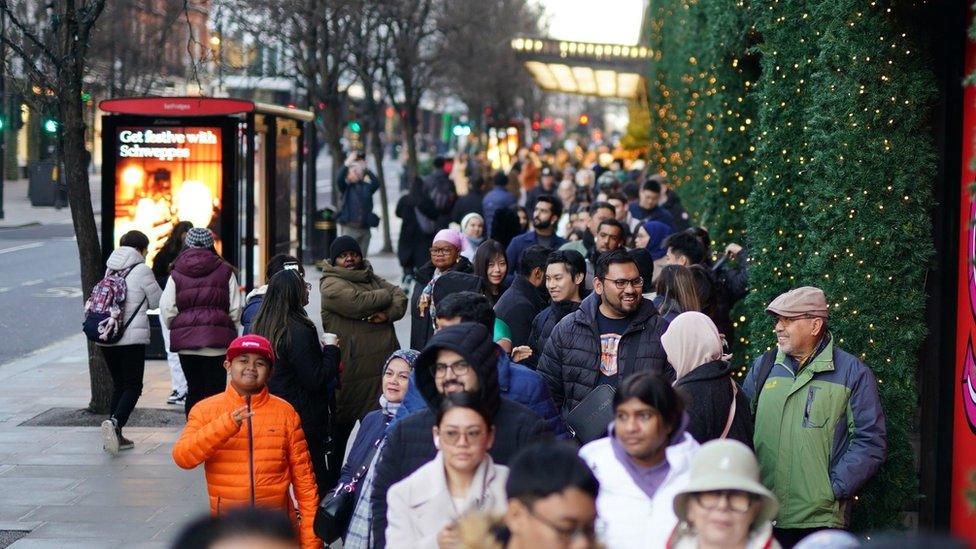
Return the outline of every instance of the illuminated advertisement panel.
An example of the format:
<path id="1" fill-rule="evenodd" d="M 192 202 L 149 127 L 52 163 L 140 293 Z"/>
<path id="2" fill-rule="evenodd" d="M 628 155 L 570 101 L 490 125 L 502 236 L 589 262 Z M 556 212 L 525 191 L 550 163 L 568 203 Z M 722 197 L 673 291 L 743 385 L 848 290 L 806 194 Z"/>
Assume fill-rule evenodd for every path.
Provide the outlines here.
<path id="1" fill-rule="evenodd" d="M 222 136 L 220 127 L 206 126 L 188 126 L 154 127 L 122 126 L 114 129 L 115 150 L 114 243 L 128 230 L 138 230 L 149 236 L 150 246 L 147 260 L 150 264 L 178 222 L 187 220 L 196 227 L 208 227 L 214 232 L 217 251 L 222 252 L 220 213 L 223 206 L 223 179 Z"/>

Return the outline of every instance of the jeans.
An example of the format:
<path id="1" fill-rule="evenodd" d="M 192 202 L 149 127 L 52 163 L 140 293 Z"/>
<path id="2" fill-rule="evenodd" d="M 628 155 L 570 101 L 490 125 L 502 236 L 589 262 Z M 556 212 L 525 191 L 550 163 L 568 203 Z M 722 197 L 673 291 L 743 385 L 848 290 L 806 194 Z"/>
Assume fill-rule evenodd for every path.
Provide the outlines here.
<path id="1" fill-rule="evenodd" d="M 100 348 L 105 359 L 113 381 L 113 391 L 110 406 L 110 415 L 115 418 L 120 429 L 125 426 L 141 394 L 143 387 L 143 378 L 145 366 L 145 344 L 140 344 L 117 346 L 104 346 Z"/>
<path id="2" fill-rule="evenodd" d="M 167 362 L 170 370 L 171 384 L 171 388 L 179 394 L 185 394 L 187 391 L 187 382 L 181 367 L 179 354 L 169 351 L 170 345 L 170 331 L 164 322 L 160 321 L 161 332 L 167 356 Z"/>
<path id="3" fill-rule="evenodd" d="M 356 241 L 362 251 L 363 258 L 368 257 L 369 251 L 369 246 L 371 239 L 371 229 L 368 227 L 353 227 L 346 225 L 340 225 L 341 232 L 343 236 L 350 236 Z"/>
<path id="4" fill-rule="evenodd" d="M 225 356 L 205 356 L 180 353 L 179 356 L 183 372 L 187 381 L 187 394 L 185 402 L 185 414 L 188 416 L 194 404 L 206 398 L 223 392 L 227 384 L 227 373 L 223 365 Z"/>

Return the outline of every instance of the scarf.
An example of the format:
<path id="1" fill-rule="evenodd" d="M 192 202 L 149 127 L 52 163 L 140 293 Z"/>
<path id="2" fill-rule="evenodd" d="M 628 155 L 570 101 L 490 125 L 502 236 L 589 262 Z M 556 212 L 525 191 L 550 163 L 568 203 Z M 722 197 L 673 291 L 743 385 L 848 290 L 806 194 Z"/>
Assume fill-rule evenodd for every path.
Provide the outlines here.
<path id="1" fill-rule="evenodd" d="M 695 310 L 678 314 L 661 337 L 661 342 L 669 362 L 676 371 L 676 382 L 701 365 L 723 359 L 723 351 L 721 339 L 716 326 L 708 316 Z"/>
<path id="2" fill-rule="evenodd" d="M 405 361 L 412 369 L 420 353 L 418 351 L 410 349 L 401 349 L 393 352 L 384 363 L 381 370 L 381 374 L 385 372 L 387 367 L 391 361 L 398 358 Z M 403 401 L 396 403 L 391 402 L 381 393 L 379 399 L 379 403 L 384 415 L 388 422 L 395 417 Z"/>

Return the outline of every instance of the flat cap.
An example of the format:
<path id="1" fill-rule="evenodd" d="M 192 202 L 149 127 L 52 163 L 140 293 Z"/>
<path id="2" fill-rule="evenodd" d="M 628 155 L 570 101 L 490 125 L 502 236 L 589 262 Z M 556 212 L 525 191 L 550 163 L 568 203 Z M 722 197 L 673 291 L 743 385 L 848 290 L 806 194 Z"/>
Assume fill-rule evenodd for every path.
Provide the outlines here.
<path id="1" fill-rule="evenodd" d="M 829 317 L 829 308 L 823 291 L 815 287 L 805 286 L 794 289 L 782 294 L 773 300 L 766 308 L 767 313 L 788 318 L 795 318 L 805 316 L 821 317 L 825 319 Z"/>

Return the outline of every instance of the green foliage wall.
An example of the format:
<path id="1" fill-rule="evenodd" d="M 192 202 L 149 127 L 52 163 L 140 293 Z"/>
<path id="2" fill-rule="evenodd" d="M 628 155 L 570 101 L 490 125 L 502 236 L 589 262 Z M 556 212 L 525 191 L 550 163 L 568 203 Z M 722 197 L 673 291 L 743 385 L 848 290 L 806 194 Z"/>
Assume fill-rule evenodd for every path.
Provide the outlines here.
<path id="1" fill-rule="evenodd" d="M 774 344 L 764 307 L 773 297 L 792 287 L 811 284 L 823 288 L 831 303 L 831 328 L 838 344 L 867 363 L 877 375 L 888 424 L 889 460 L 855 503 L 854 526 L 860 530 L 897 527 L 918 493 L 909 435 L 918 405 L 914 382 L 920 347 L 925 339 L 923 280 L 933 252 L 928 213 L 933 205 L 925 176 L 936 173 L 934 142 L 928 118 L 935 81 L 909 29 L 914 7 L 909 2 L 841 0 L 756 0 L 746 3 L 729 0 L 653 0 L 651 34 L 656 59 L 650 75 L 653 154 L 679 187 L 682 197 L 719 243 L 743 229 L 751 251 L 750 294 L 741 309 L 744 317 L 737 360 L 739 366 Z M 750 52 L 759 58 L 759 75 L 744 73 L 741 60 Z M 740 59 L 739 67 L 724 61 Z"/>

